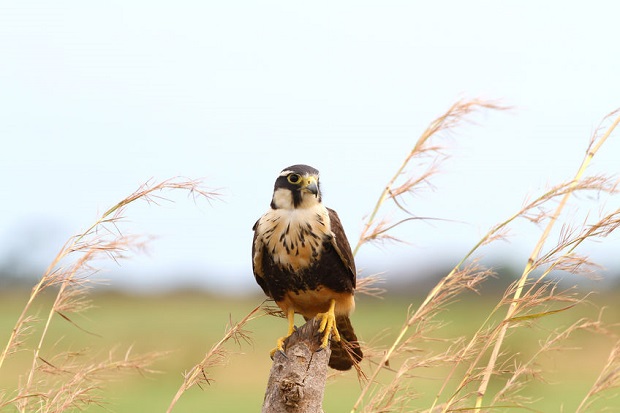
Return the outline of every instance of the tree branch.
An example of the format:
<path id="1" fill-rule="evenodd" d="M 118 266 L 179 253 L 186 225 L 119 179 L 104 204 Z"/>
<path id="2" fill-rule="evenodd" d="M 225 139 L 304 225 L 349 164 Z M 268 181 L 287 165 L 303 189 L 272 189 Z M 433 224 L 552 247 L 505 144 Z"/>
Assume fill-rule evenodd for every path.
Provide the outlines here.
<path id="1" fill-rule="evenodd" d="M 294 332 L 285 342 L 285 354 L 276 351 L 270 374 L 263 404 L 262 413 L 323 413 L 322 407 L 329 360 L 332 350 L 328 347 L 318 352 L 320 346 L 318 329 L 319 323 L 316 319 L 312 319 Z"/>

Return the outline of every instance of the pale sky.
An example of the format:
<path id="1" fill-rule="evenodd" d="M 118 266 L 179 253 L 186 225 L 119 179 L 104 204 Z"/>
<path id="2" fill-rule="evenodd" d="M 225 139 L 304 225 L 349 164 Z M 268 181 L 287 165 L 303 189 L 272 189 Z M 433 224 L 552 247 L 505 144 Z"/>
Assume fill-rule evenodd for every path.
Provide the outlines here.
<path id="1" fill-rule="evenodd" d="M 575 175 L 593 131 L 605 115 L 620 106 L 619 2 L 521 1 L 418 2 L 410 1 L 293 2 L 289 1 L 153 2 L 1 1 L 0 10 L 0 264 L 24 259 L 41 266 L 52 259 L 67 237 L 88 227 L 101 213 L 151 178 L 161 180 L 177 176 L 204 178 L 207 186 L 221 189 L 221 201 L 194 204 L 183 195 L 160 207 L 140 205 L 127 209 L 128 230 L 156 236 L 149 254 L 118 265 L 103 263 L 112 284 L 148 289 L 183 282 L 220 287 L 226 291 L 258 291 L 251 270 L 250 250 L 253 224 L 268 207 L 274 180 L 281 168 L 303 162 L 320 169 L 324 203 L 337 210 L 354 245 L 364 221 L 384 186 L 426 126 L 458 99 L 479 97 L 499 101 L 514 108 L 510 112 L 476 115 L 476 125 L 456 129 L 445 142 L 450 157 L 432 183 L 435 189 L 421 192 L 407 203 L 416 214 L 455 221 L 412 222 L 398 232 L 409 244 L 362 247 L 357 258 L 360 269 L 389 269 L 406 262 L 415 278 L 429 266 L 454 264 L 494 224 L 514 213 L 526 198 Z M 500 243 L 490 252 L 519 265 L 526 259 L 540 232 L 537 228 L 522 221 L 511 229 L 511 243 Z M 620 136 L 614 136 L 594 161 L 592 173 L 620 173 Z M 585 251 L 612 267 L 620 244 L 620 237 L 615 235 Z M 600 213 L 600 201 L 591 206 L 590 217 Z M 604 208 L 618 208 L 618 199 L 611 199 Z"/>

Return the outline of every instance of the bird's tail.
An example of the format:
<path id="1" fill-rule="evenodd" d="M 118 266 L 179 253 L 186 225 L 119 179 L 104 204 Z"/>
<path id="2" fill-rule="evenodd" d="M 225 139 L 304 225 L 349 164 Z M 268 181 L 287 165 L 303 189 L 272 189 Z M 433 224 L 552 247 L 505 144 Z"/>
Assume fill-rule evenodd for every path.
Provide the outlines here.
<path id="1" fill-rule="evenodd" d="M 355 364 L 359 363 L 363 359 L 363 354 L 349 317 L 338 315 L 336 318 L 336 327 L 341 337 L 341 341 L 337 342 L 332 339 L 330 347 L 332 352 L 328 365 L 332 368 L 338 370 L 348 370 Z"/>

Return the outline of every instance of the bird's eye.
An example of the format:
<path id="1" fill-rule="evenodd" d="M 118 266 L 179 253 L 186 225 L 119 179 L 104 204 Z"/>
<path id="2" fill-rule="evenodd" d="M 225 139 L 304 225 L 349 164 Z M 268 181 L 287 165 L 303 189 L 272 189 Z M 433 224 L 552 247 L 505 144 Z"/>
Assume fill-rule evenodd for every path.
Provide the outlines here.
<path id="1" fill-rule="evenodd" d="M 288 181 L 292 184 L 299 184 L 301 180 L 301 176 L 297 174 L 291 174 L 287 176 Z"/>

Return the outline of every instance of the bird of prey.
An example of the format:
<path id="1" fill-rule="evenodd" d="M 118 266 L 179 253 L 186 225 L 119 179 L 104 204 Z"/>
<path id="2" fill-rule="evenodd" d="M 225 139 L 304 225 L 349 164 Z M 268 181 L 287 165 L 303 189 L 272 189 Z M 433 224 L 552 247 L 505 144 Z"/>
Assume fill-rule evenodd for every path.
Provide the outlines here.
<path id="1" fill-rule="evenodd" d="M 282 170 L 275 182 L 270 208 L 253 226 L 254 236 L 252 249 L 254 274 L 257 282 L 267 296 L 273 299 L 288 318 L 288 334 L 278 339 L 275 351 L 284 351 L 284 342 L 294 331 L 294 313 L 300 314 L 307 320 L 317 317 L 321 320 L 319 331 L 322 335 L 321 349 L 327 347 L 331 340 L 331 355 L 328 366 L 340 370 L 347 370 L 362 359 L 363 355 L 348 315 L 354 308 L 354 292 L 356 284 L 356 270 L 352 252 L 339 218 L 335 211 L 323 206 L 317 169 L 306 165 L 293 165 Z"/>

